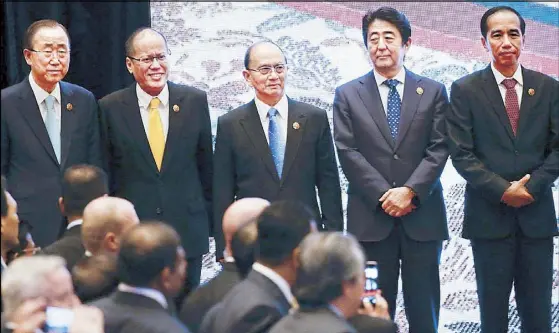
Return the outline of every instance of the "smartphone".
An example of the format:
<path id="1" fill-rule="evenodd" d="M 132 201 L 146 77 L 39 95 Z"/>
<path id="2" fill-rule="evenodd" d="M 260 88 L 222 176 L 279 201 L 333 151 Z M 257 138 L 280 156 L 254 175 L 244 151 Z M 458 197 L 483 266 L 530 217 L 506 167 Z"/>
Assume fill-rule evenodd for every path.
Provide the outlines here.
<path id="1" fill-rule="evenodd" d="M 51 333 L 68 333 L 71 325 L 74 318 L 74 312 L 70 309 L 55 307 L 46 307 L 46 321 L 44 331 Z"/>
<path id="2" fill-rule="evenodd" d="M 378 276 L 378 267 L 376 261 L 367 261 L 365 268 L 365 281 L 364 294 L 363 299 L 369 301 L 372 305 L 376 304 L 376 297 L 375 297 L 378 286 L 377 282 Z"/>

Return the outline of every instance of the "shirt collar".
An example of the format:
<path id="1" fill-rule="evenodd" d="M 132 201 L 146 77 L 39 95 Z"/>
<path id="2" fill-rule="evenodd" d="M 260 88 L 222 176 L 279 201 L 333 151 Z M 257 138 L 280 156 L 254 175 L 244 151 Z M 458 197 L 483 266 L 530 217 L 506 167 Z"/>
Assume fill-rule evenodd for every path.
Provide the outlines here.
<path id="1" fill-rule="evenodd" d="M 227 262 L 234 263 L 235 261 L 234 257 L 229 255 L 228 254 L 226 250 L 223 251 L 224 261 Z"/>
<path id="2" fill-rule="evenodd" d="M 381 86 L 388 78 L 385 77 L 374 69 L 373 68 L 373 72 L 377 86 Z M 400 71 L 392 78 L 397 80 L 402 84 L 406 83 L 405 82 L 405 78 L 406 74 L 405 69 L 403 66 Z"/>
<path id="3" fill-rule="evenodd" d="M 76 226 L 82 225 L 83 221 L 83 219 L 77 219 L 68 224 L 67 229 L 68 230 Z"/>
<path id="4" fill-rule="evenodd" d="M 288 302 L 291 303 L 294 298 L 289 285 L 286 280 L 270 268 L 263 265 L 257 262 L 255 262 L 252 267 L 256 271 L 260 273 L 272 281 L 280 290 Z"/>
<path id="5" fill-rule="evenodd" d="M 149 288 L 139 287 L 135 287 L 128 285 L 124 283 L 120 283 L 118 286 L 118 290 L 122 292 L 126 292 L 144 296 L 150 298 L 154 300 L 160 304 L 166 309 L 168 308 L 168 304 L 166 299 L 164 295 L 159 291 L 155 289 Z"/>
<path id="6" fill-rule="evenodd" d="M 163 89 L 158 96 L 152 96 L 145 92 L 139 85 L 140 84 L 136 84 L 136 91 L 138 99 L 139 105 L 141 107 L 147 109 L 152 99 L 155 97 L 159 98 L 159 99 L 161 103 L 165 108 L 168 104 L 169 100 L 169 95 L 168 84 L 165 84 L 164 88 Z"/>
<path id="7" fill-rule="evenodd" d="M 0 256 L 1 261 L 1 265 L 4 269 L 7 268 L 7 265 L 3 257 Z"/>
<path id="8" fill-rule="evenodd" d="M 491 69 L 498 84 L 501 84 L 504 79 L 508 79 L 507 78 L 495 68 L 493 62 L 491 62 Z M 523 78 L 522 74 L 521 67 L 522 66 L 518 65 L 517 69 L 511 78 L 515 79 L 520 86 L 523 86 Z"/>
<path id="9" fill-rule="evenodd" d="M 331 304 L 328 305 L 330 306 L 328 306 L 331 311 L 339 317 L 345 319 L 343 312 L 337 307 Z"/>
<path id="10" fill-rule="evenodd" d="M 60 84 L 58 81 L 54 89 L 50 94 L 39 86 L 34 79 L 34 78 L 31 72 L 29 75 L 29 80 L 31 87 L 32 90 L 37 101 L 38 105 L 42 104 L 45 99 L 50 95 L 52 95 L 60 105 L 61 103 L 61 97 Z"/>
<path id="11" fill-rule="evenodd" d="M 287 117 L 288 107 L 288 99 L 285 93 L 275 106 L 271 106 L 266 104 L 256 97 L 255 98 L 255 102 L 261 122 L 263 122 L 267 118 L 268 112 L 272 107 L 276 109 L 278 112 L 277 114 L 282 118 Z"/>

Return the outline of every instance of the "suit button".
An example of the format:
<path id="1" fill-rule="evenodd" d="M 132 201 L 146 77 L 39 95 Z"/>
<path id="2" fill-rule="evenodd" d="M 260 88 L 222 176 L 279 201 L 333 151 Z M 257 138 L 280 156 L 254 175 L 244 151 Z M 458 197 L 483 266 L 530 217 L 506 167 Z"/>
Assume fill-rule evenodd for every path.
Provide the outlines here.
<path id="1" fill-rule="evenodd" d="M 156 207 L 156 213 L 157 215 L 161 215 L 162 211 L 162 209 L 158 207 L 157 209 Z"/>
<path id="2" fill-rule="evenodd" d="M 393 182 L 392 185 L 394 187 L 396 187 L 396 182 Z"/>
<path id="3" fill-rule="evenodd" d="M 519 154 L 518 150 L 515 150 L 514 153 L 517 157 Z"/>
<path id="4" fill-rule="evenodd" d="M 396 154 L 393 155 L 394 160 L 398 160 L 399 158 L 400 157 Z"/>

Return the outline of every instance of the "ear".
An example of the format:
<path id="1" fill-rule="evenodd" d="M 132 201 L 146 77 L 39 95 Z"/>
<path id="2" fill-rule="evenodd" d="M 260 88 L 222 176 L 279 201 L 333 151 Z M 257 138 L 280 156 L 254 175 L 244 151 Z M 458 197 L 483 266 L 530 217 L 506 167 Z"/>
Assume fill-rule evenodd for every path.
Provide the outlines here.
<path id="1" fill-rule="evenodd" d="M 251 74 L 248 70 L 244 69 L 242 73 L 245 80 L 250 87 L 253 87 L 251 80 Z"/>
<path id="2" fill-rule="evenodd" d="M 483 37 L 480 38 L 483 48 L 487 51 L 489 51 L 489 49 L 487 47 L 487 42 L 485 38 Z"/>
<path id="3" fill-rule="evenodd" d="M 300 265 L 300 256 L 301 252 L 300 247 L 296 247 L 292 252 L 291 257 L 291 259 L 295 268 L 299 267 Z"/>
<path id="4" fill-rule="evenodd" d="M 161 272 L 159 278 L 161 285 L 165 290 L 171 290 L 172 288 L 171 281 L 171 277 L 172 273 L 170 267 L 165 267 Z"/>
<path id="5" fill-rule="evenodd" d="M 118 252 L 119 246 L 119 242 L 117 237 L 114 233 L 110 232 L 108 232 L 105 236 L 104 241 L 103 241 L 105 244 L 105 248 L 114 253 Z"/>
<path id="6" fill-rule="evenodd" d="M 404 45 L 407 47 L 408 51 L 411 46 L 412 42 L 412 38 L 410 36 Z"/>
<path id="7" fill-rule="evenodd" d="M 63 198 L 61 197 L 59 197 L 58 202 L 59 208 L 63 216 L 65 215 L 65 211 Z"/>
<path id="8" fill-rule="evenodd" d="M 32 65 L 32 62 L 31 57 L 33 52 L 27 49 L 24 49 L 23 52 L 24 57 L 27 64 L 30 66 Z"/>
<path id="9" fill-rule="evenodd" d="M 130 74 L 133 74 L 133 64 L 131 59 L 127 57 L 126 56 L 125 64 L 126 62 L 126 66 Z"/>

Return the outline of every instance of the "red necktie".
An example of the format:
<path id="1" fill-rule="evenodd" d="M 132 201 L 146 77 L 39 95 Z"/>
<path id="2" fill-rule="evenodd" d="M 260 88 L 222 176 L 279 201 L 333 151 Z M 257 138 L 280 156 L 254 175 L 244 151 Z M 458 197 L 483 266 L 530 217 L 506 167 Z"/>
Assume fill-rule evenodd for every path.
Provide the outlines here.
<path id="1" fill-rule="evenodd" d="M 514 135 L 516 136 L 517 129 L 520 113 L 520 109 L 518 101 L 518 97 L 515 88 L 517 81 L 514 79 L 505 79 L 501 82 L 506 88 L 505 103 L 505 107 L 509 120 L 511 124 Z"/>

